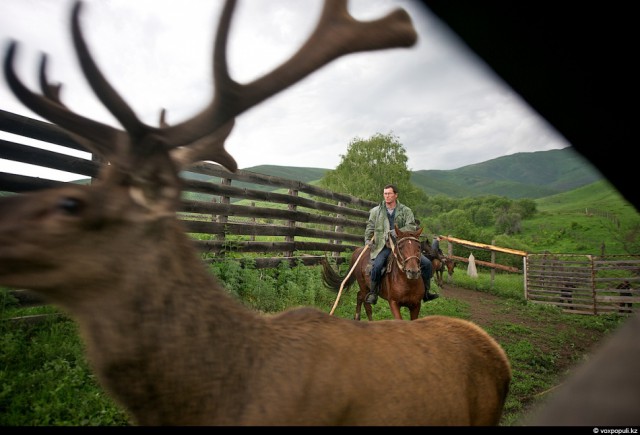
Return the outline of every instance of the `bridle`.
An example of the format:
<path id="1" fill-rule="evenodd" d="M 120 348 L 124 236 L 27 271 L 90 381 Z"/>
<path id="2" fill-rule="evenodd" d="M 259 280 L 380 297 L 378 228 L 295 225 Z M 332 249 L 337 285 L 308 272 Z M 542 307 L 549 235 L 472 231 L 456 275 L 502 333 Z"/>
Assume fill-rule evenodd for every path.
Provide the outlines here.
<path id="1" fill-rule="evenodd" d="M 400 239 L 397 243 L 398 248 L 396 251 L 396 244 L 394 244 L 393 239 L 389 237 L 390 244 L 393 255 L 399 268 L 402 272 L 406 272 L 405 266 L 408 261 L 414 258 L 417 259 L 419 264 L 420 264 L 421 251 L 420 242 L 418 238 L 412 236 L 408 236 Z M 412 255 L 404 258 L 404 256 L 399 248 L 404 242 L 408 242 L 410 241 L 415 241 L 418 245 L 418 255 Z"/>

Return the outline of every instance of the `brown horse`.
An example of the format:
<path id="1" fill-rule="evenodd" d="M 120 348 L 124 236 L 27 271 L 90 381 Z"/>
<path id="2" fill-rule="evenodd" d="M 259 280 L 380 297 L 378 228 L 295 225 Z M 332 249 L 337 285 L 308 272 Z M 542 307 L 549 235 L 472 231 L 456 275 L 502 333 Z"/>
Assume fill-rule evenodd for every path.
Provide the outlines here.
<path id="1" fill-rule="evenodd" d="M 392 254 L 389 255 L 381 283 L 379 296 L 388 301 L 392 313 L 395 319 L 402 320 L 401 307 L 408 308 L 411 321 L 418 318 L 425 290 L 420 270 L 420 262 L 421 250 L 419 238 L 422 228 L 415 231 L 401 232 L 396 225 L 397 242 L 392 248 Z M 344 284 L 344 288 L 349 288 L 357 279 L 360 289 L 357 295 L 357 304 L 354 319 L 361 320 L 361 308 L 363 304 L 369 321 L 373 321 L 371 304 L 364 302 L 370 287 L 370 274 L 371 264 L 369 254 L 365 253 L 356 265 L 357 260 L 364 248 L 358 248 L 352 253 L 349 269 L 355 268 Z M 326 286 L 335 291 L 339 290 L 345 278 L 333 269 L 325 259 L 323 265 L 323 280 Z"/>
<path id="2" fill-rule="evenodd" d="M 455 261 L 448 257 L 443 257 L 443 261 L 438 257 L 434 257 L 436 258 L 431 259 L 433 271 L 433 276 L 435 279 L 437 284 L 441 289 L 443 286 L 443 274 L 446 266 L 449 277 L 452 276 L 456 265 Z"/>
<path id="3" fill-rule="evenodd" d="M 455 261 L 450 258 L 443 255 L 439 252 L 436 252 L 427 239 L 421 242 L 421 252 L 432 262 L 433 276 L 435 279 L 437 284 L 441 289 L 443 286 L 443 279 L 444 267 L 446 266 L 449 276 L 452 276 L 456 265 Z"/>

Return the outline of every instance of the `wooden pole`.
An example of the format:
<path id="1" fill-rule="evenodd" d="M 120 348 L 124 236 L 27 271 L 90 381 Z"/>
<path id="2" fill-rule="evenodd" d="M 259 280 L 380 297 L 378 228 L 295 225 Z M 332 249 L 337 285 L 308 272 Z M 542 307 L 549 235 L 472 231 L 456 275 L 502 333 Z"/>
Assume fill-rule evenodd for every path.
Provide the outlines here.
<path id="1" fill-rule="evenodd" d="M 336 299 L 332 308 L 329 314 L 332 316 L 336 308 L 345 284 L 359 262 L 364 253 L 368 250 L 370 244 L 365 244 L 365 246 L 361 252 L 348 273 L 342 282 Z M 371 239 L 373 241 L 375 237 Z"/>

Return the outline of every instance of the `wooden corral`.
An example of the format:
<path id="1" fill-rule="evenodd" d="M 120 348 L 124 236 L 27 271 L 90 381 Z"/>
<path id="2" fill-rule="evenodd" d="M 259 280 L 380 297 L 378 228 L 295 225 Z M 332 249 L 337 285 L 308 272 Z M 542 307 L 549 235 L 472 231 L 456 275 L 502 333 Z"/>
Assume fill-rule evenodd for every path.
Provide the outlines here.
<path id="1" fill-rule="evenodd" d="M 562 254 L 530 254 L 526 257 L 525 278 L 525 298 L 535 303 L 549 304 L 561 307 L 564 311 L 579 314 L 631 313 L 640 307 L 640 255 L 615 255 L 605 256 Z"/>
<path id="2" fill-rule="evenodd" d="M 320 188 L 306 183 L 242 170 L 232 173 L 217 164 L 202 162 L 193 165 L 182 174 L 185 195 L 179 213 L 187 232 L 194 235 L 194 241 L 208 262 L 222 260 L 237 252 L 258 254 L 251 261 L 255 268 L 273 268 L 285 261 L 291 266 L 301 263 L 307 265 L 318 265 L 326 252 L 331 252 L 337 261 L 341 261 L 340 253 L 352 251 L 363 244 L 363 231 L 370 208 L 377 203 Z M 88 182 L 96 176 L 100 162 L 34 147 L 12 141 L 0 140 L 0 158 L 78 174 L 79 182 Z M 76 150 L 85 150 L 56 125 L 0 110 L 0 131 Z M 0 172 L 0 192 L 20 193 L 64 185 L 64 182 L 35 177 Z"/>

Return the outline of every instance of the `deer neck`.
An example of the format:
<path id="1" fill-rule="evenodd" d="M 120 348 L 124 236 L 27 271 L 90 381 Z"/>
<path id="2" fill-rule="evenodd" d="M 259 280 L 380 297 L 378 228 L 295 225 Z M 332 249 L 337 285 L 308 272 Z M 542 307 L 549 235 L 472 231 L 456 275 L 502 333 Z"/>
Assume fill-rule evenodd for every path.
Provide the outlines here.
<path id="1" fill-rule="evenodd" d="M 151 420 L 139 424 L 181 424 L 177 421 L 165 422 L 166 416 L 176 417 L 175 408 L 198 409 L 199 402 L 220 404 L 220 409 L 210 409 L 209 413 L 226 413 L 223 396 L 229 393 L 228 383 L 238 380 L 241 373 L 247 373 L 265 334 L 266 322 L 261 316 L 245 308 L 219 284 L 199 258 L 192 242 L 175 221 L 162 223 L 161 238 L 145 236 L 142 240 L 156 240 L 151 246 L 139 246 L 136 252 L 129 252 L 122 262 L 114 261 L 104 267 L 118 268 L 112 275 L 113 281 L 97 292 L 92 287 L 93 297 L 67 306 L 77 321 L 87 346 L 87 355 L 102 382 L 125 407 Z M 211 401 L 211 396 L 220 396 L 220 401 Z M 126 261 L 134 255 L 140 261 Z M 192 391 L 191 395 L 182 395 L 183 391 Z M 193 395 L 193 391 L 199 391 L 202 395 Z"/>

